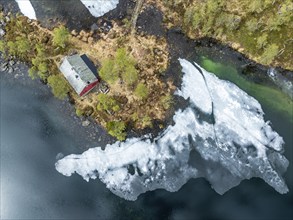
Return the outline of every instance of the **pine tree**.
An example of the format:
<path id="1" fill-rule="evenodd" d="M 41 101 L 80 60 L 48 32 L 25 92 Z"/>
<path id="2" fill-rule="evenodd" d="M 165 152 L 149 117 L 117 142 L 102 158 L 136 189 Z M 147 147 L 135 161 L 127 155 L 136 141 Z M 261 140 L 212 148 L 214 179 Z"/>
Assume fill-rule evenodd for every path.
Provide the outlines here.
<path id="1" fill-rule="evenodd" d="M 64 99 L 67 95 L 67 94 L 70 90 L 70 88 L 66 80 L 60 75 L 52 75 L 48 77 L 48 83 L 50 86 L 55 97 L 56 97 L 60 99 Z"/>
<path id="2" fill-rule="evenodd" d="M 274 44 L 272 44 L 268 46 L 265 50 L 261 57 L 262 62 L 267 65 L 271 64 L 271 63 L 277 55 L 279 53 L 279 49 L 278 45 Z"/>
<path id="3" fill-rule="evenodd" d="M 70 35 L 69 31 L 68 30 L 68 29 L 63 26 L 62 26 L 55 28 L 53 31 L 53 45 L 58 47 L 65 48 L 68 42 Z"/>
<path id="4" fill-rule="evenodd" d="M 121 141 L 125 140 L 126 136 L 126 131 L 125 133 L 126 126 L 125 122 L 119 121 L 111 121 L 106 124 L 106 128 L 109 134 L 116 138 L 120 141 Z"/>

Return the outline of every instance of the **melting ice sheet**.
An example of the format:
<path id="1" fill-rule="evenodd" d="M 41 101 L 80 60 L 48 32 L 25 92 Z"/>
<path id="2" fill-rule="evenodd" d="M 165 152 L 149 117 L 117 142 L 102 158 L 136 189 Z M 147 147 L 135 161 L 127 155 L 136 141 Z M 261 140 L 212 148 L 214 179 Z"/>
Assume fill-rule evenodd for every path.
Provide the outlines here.
<path id="1" fill-rule="evenodd" d="M 135 200 L 142 193 L 160 188 L 175 192 L 191 178 L 205 177 L 210 183 L 213 189 L 221 194 L 240 183 L 244 179 L 249 179 L 253 177 L 260 177 L 280 193 L 287 193 L 288 189 L 282 177 L 288 166 L 288 161 L 283 155 L 283 140 L 270 126 L 263 118 L 264 114 L 258 101 L 251 97 L 232 83 L 220 79 L 200 67 L 180 58 L 181 65 L 184 74 L 181 89 L 177 90 L 176 94 L 188 100 L 190 104 L 186 109 L 178 110 L 173 117 L 174 125 L 167 127 L 165 131 L 151 141 L 148 137 L 128 139 L 124 142 L 117 142 L 111 145 L 107 145 L 105 151 L 98 147 L 90 149 L 80 155 L 70 155 L 56 162 L 56 169 L 64 175 L 69 176 L 76 172 L 86 180 L 98 178 L 115 194 L 128 200 Z"/>
<path id="2" fill-rule="evenodd" d="M 93 16 L 98 17 L 99 17 L 112 10 L 116 8 L 116 7 L 119 2 L 119 0 L 79 0 L 83 3 Z"/>
<path id="3" fill-rule="evenodd" d="M 30 1 L 28 0 L 15 0 L 17 3 L 22 14 L 26 16 L 31 19 L 36 19 L 36 14 L 34 9 Z"/>

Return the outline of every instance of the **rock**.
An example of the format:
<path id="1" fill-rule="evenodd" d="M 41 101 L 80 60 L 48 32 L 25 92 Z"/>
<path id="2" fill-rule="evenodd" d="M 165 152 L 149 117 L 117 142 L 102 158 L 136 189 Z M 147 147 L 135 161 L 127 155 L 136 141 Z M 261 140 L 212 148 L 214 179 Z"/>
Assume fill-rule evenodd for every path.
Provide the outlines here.
<path id="1" fill-rule="evenodd" d="M 236 49 L 236 50 L 240 48 L 242 46 L 238 43 L 232 43 L 231 47 L 232 45 L 232 48 Z"/>
<path id="2" fill-rule="evenodd" d="M 88 43 L 91 43 L 89 44 L 93 43 L 94 39 L 93 37 L 89 37 L 88 39 Z"/>
<path id="3" fill-rule="evenodd" d="M 56 160 L 60 160 L 60 159 L 64 158 L 64 154 L 60 153 L 58 153 L 56 157 Z"/>
<path id="4" fill-rule="evenodd" d="M 2 29 L 0 29 L 0 37 L 3 37 L 5 35 L 5 31 Z"/>
<path id="5" fill-rule="evenodd" d="M 10 66 L 12 66 L 16 63 L 15 62 L 14 60 L 10 60 L 9 63 Z"/>
<path id="6" fill-rule="evenodd" d="M 14 77 L 16 79 L 17 79 L 21 76 L 19 74 L 15 74 Z"/>
<path id="7" fill-rule="evenodd" d="M 2 18 L 0 21 L 0 25 L 5 26 L 6 24 L 4 20 Z"/>
<path id="8" fill-rule="evenodd" d="M 75 30 L 72 30 L 71 33 L 72 36 L 77 36 L 78 34 L 79 33 Z"/>
<path id="9" fill-rule="evenodd" d="M 2 66 L 1 64 L 0 71 L 1 72 L 3 72 L 7 70 L 7 66 Z"/>
<path id="10" fill-rule="evenodd" d="M 14 69 L 12 67 L 8 67 L 8 73 L 10 74 L 14 72 Z"/>
<path id="11" fill-rule="evenodd" d="M 0 68 L 2 68 L 6 66 L 8 66 L 8 62 L 3 62 L 0 66 Z"/>
<path id="12" fill-rule="evenodd" d="M 116 37 L 116 32 L 112 32 L 114 31 L 110 32 L 108 35 L 108 38 L 113 39 Z"/>
<path id="13" fill-rule="evenodd" d="M 83 30 L 81 30 L 79 34 L 79 35 L 84 36 L 86 35 L 86 32 Z"/>
<path id="14" fill-rule="evenodd" d="M 95 23 L 91 25 L 91 31 L 95 31 L 99 29 L 98 25 Z"/>
<path id="15" fill-rule="evenodd" d="M 86 36 L 82 37 L 81 41 L 82 40 L 84 42 L 88 42 L 88 39 Z"/>
<path id="16" fill-rule="evenodd" d="M 154 48 L 153 51 L 154 54 L 157 55 L 162 55 L 163 52 L 158 48 Z"/>
<path id="17" fill-rule="evenodd" d="M 85 127 L 89 126 L 90 125 L 90 121 L 88 120 L 86 120 L 82 122 L 82 126 Z"/>

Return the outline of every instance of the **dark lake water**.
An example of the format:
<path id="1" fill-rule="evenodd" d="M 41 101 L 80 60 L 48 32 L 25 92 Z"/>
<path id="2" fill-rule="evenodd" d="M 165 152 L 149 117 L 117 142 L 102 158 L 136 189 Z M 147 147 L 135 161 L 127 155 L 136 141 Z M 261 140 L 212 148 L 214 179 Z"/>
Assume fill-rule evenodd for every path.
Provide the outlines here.
<path id="1" fill-rule="evenodd" d="M 15 79 L 10 75 L 1 73 L 1 79 L 1 215 L 1 219 L 179 219 L 245 219 L 292 219 L 293 214 L 292 177 L 292 163 L 285 176 L 291 193 L 284 195 L 280 195 L 260 179 L 246 180 L 222 196 L 215 193 L 204 179 L 191 180 L 177 192 L 171 193 L 164 190 L 158 190 L 141 195 L 136 202 L 128 202 L 111 194 L 99 180 L 86 182 L 76 174 L 70 178 L 60 175 L 55 169 L 56 155 L 61 152 L 66 155 L 72 153 L 80 153 L 91 146 L 96 146 L 99 138 L 101 143 L 108 141 L 106 134 L 99 129 L 90 128 L 84 129 L 80 124 L 80 119 L 74 117 L 74 112 L 71 106 L 65 102 L 60 101 L 53 98 L 48 88 L 37 81 L 31 81 L 25 76 Z M 261 99 L 267 119 L 271 120 L 274 128 L 285 140 L 286 157 L 292 162 L 292 122 L 289 115 L 277 108 L 269 106 L 266 101 Z M 224 63 L 221 67 L 214 69 L 220 75 L 227 70 Z M 283 103 L 286 96 L 272 97 L 277 102 Z M 197 58 L 203 66 L 207 58 L 203 59 Z M 23 66 L 19 73 L 26 74 L 26 70 Z M 205 67 L 211 69 L 213 61 L 209 60 L 211 63 Z M 233 64 L 229 63 L 229 69 L 233 68 Z"/>

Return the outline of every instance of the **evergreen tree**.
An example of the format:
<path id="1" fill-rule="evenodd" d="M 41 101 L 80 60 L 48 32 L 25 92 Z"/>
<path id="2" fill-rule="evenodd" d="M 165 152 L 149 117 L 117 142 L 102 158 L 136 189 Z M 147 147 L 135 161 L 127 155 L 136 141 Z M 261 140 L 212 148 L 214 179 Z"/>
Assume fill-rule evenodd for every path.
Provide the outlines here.
<path id="1" fill-rule="evenodd" d="M 267 65 L 271 64 L 271 63 L 277 55 L 279 52 L 279 48 L 276 44 L 272 44 L 268 46 L 265 50 L 261 57 L 262 62 Z"/>
<path id="2" fill-rule="evenodd" d="M 68 30 L 68 29 L 63 26 L 62 26 L 55 28 L 53 31 L 53 45 L 58 47 L 65 48 L 68 42 L 70 35 L 69 31 Z"/>
<path id="3" fill-rule="evenodd" d="M 130 65 L 126 66 L 125 70 L 122 74 L 122 78 L 124 82 L 128 85 L 133 85 L 136 81 L 137 83 L 138 77 L 138 73 L 134 66 L 133 65 Z"/>
<path id="4" fill-rule="evenodd" d="M 110 84 L 112 84 L 116 82 L 119 78 L 119 73 L 118 71 L 114 71 L 114 60 L 108 59 L 107 59 L 102 62 L 102 67 L 99 72 L 100 77 L 105 81 Z"/>
<path id="5" fill-rule="evenodd" d="M 102 67 L 99 72 L 102 79 L 109 83 L 110 84 L 114 84 L 120 78 L 128 85 L 133 85 L 138 79 L 138 72 L 135 67 L 135 62 L 133 58 L 131 56 L 127 55 L 126 49 L 125 48 L 121 48 L 117 50 L 117 51 L 114 59 L 107 59 L 102 62 Z"/>
<path id="6" fill-rule="evenodd" d="M 106 128 L 109 134 L 113 136 L 114 137 L 115 137 L 120 141 L 121 141 L 125 140 L 126 136 L 125 127 L 126 129 L 126 124 L 124 122 L 120 121 L 111 121 L 106 124 Z"/>
<path id="7" fill-rule="evenodd" d="M 48 83 L 50 86 L 55 97 L 59 98 L 60 99 L 64 99 L 67 95 L 67 94 L 70 90 L 69 86 L 66 80 L 60 75 L 52 75 L 48 77 Z"/>
<path id="8" fill-rule="evenodd" d="M 17 53 L 21 58 L 25 58 L 30 50 L 31 50 L 31 48 L 29 40 L 27 38 L 18 36 L 17 38 L 16 36 L 16 42 L 15 42 L 17 49 Z"/>
<path id="9" fill-rule="evenodd" d="M 102 111 L 112 111 L 116 112 L 120 110 L 120 108 L 119 104 L 114 98 L 102 93 L 100 93 L 97 98 L 99 102 L 97 106 L 97 110 Z"/>
<path id="10" fill-rule="evenodd" d="M 261 35 L 261 36 L 257 38 L 257 48 L 260 49 L 264 48 L 267 44 L 267 39 L 268 35 L 266 34 L 265 34 Z"/>

